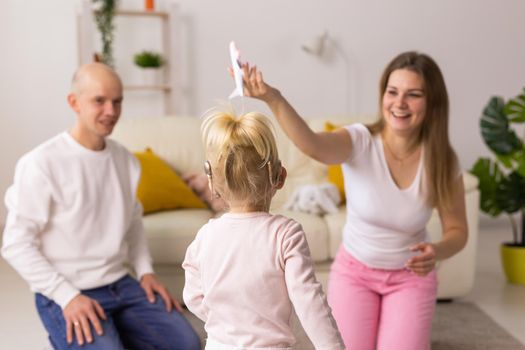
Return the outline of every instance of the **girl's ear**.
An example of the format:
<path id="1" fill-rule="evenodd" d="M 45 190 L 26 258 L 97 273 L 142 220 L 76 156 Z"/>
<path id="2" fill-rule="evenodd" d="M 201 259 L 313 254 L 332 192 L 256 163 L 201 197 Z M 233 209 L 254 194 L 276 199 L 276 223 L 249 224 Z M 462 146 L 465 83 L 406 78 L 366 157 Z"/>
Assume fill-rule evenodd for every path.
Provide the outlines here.
<path id="1" fill-rule="evenodd" d="M 287 178 L 287 172 L 285 167 L 283 166 L 281 166 L 279 175 L 277 180 L 276 189 L 280 189 L 284 186 L 286 178 Z"/>

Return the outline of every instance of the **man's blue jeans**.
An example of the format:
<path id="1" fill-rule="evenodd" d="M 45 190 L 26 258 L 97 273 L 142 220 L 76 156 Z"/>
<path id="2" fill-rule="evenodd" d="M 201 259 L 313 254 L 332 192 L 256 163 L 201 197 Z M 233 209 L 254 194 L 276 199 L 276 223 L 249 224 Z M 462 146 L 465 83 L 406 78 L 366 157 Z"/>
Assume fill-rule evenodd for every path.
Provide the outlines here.
<path id="1" fill-rule="evenodd" d="M 186 319 L 177 311 L 167 312 L 163 300 L 157 295 L 155 304 L 150 303 L 147 299 L 144 291 L 136 280 L 129 276 L 125 277 L 107 286 L 81 291 L 85 295 L 96 300 L 103 308 L 107 317 L 107 321 L 101 320 L 104 332 L 103 336 L 98 336 L 92 326 L 93 343 L 85 342 L 83 346 L 78 345 L 75 337 L 72 344 L 68 344 L 66 340 L 66 326 L 61 307 L 53 301 L 38 293 L 35 295 L 37 309 L 54 349 L 112 350 L 135 349 L 141 350 L 154 349 L 165 349 L 196 350 L 200 349 L 200 340 Z"/>

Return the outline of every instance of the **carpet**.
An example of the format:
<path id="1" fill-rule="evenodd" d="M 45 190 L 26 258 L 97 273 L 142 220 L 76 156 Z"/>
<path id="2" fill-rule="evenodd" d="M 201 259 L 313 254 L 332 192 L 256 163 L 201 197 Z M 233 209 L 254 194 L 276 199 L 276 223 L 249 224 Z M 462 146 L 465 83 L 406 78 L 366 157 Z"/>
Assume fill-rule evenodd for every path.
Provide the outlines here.
<path id="1" fill-rule="evenodd" d="M 452 302 L 450 303 L 438 303 L 433 321 L 432 338 L 432 350 L 525 350 L 525 346 L 518 341 L 511 335 L 474 304 L 465 302 Z"/>
<path id="2" fill-rule="evenodd" d="M 432 345 L 431 350 L 525 350 L 525 346 L 520 343 L 474 304 L 466 302 L 458 302 L 437 303 L 436 311 L 433 322 L 431 341 Z M 293 349 L 296 350 L 315 350 L 296 318 L 294 318 L 293 326 L 297 341 Z M 199 335 L 203 345 L 206 337 L 202 322 L 185 309 L 185 315 Z"/>

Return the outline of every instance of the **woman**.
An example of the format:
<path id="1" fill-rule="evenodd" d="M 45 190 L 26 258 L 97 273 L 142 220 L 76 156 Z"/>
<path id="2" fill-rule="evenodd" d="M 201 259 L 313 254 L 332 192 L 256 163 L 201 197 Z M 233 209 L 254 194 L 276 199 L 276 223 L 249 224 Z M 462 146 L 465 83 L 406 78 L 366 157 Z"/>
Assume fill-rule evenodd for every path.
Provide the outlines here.
<path id="1" fill-rule="evenodd" d="M 347 202 L 347 220 L 343 230 L 343 242 L 331 268 L 328 290 L 328 300 L 347 347 L 363 350 L 371 349 L 410 349 L 419 350 L 429 348 L 430 331 L 436 296 L 437 286 L 435 268 L 436 262 L 453 256 L 465 246 L 467 239 L 467 223 L 465 209 L 463 184 L 457 159 L 448 139 L 448 98 L 444 80 L 438 66 L 429 56 L 415 52 L 405 52 L 396 57 L 387 65 L 380 82 L 380 105 L 381 115 L 378 121 L 370 125 L 354 124 L 329 132 L 313 132 L 278 90 L 266 84 L 257 68 L 244 64 L 245 95 L 265 101 L 288 136 L 304 153 L 325 164 L 342 164 Z M 434 207 L 438 209 L 443 231 L 442 240 L 431 244 L 425 228 Z"/>

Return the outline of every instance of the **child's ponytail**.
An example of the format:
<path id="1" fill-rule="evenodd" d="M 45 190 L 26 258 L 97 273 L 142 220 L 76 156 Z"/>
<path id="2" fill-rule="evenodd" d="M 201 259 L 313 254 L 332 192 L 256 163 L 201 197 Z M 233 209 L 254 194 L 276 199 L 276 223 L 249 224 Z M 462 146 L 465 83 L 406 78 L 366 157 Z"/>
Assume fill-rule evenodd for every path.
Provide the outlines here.
<path id="1" fill-rule="evenodd" d="M 278 180 L 280 169 L 280 164 L 275 140 L 270 120 L 260 113 L 252 112 L 237 118 L 230 112 L 214 109 L 207 112 L 201 128 L 207 159 L 210 163 L 213 186 L 216 192 L 228 202 L 233 200 L 237 202 L 244 201 L 249 205 L 256 206 L 262 205 L 266 206 L 271 196 L 271 191 Z"/>

